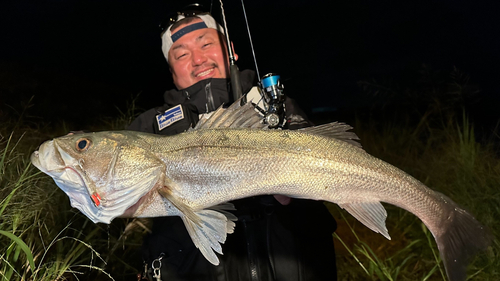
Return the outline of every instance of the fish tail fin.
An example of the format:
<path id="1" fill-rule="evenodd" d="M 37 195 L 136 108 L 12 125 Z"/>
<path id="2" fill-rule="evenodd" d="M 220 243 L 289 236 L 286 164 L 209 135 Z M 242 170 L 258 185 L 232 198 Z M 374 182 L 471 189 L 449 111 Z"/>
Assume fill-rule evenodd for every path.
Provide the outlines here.
<path id="1" fill-rule="evenodd" d="M 471 258 L 480 251 L 486 249 L 490 243 L 492 238 L 491 234 L 488 229 L 475 219 L 471 214 L 455 205 L 451 209 L 450 214 L 446 217 L 445 222 L 441 225 L 448 225 L 443 232 L 442 227 L 439 235 L 434 235 L 445 267 L 449 281 L 461 281 L 466 280 L 466 271 L 467 265 Z M 442 195 L 448 203 L 454 203 L 450 199 Z"/>

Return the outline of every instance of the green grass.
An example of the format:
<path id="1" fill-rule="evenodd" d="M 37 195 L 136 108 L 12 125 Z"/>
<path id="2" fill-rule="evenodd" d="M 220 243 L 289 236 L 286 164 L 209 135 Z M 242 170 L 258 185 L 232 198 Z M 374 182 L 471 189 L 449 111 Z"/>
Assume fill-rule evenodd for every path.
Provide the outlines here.
<path id="1" fill-rule="evenodd" d="M 108 227 L 94 224 L 77 211 L 71 208 L 67 196 L 59 190 L 51 178 L 40 172 L 30 164 L 29 156 L 42 141 L 52 137 L 36 128 L 22 127 L 22 123 L 6 121 L 0 131 L 0 280 L 116 280 L 107 272 L 119 262 L 121 274 L 112 274 L 119 277 L 125 274 L 134 275 L 136 266 L 123 267 L 115 255 L 132 255 L 129 250 L 116 249 L 111 251 L 111 245 L 116 243 L 124 228 L 127 221 L 120 220 Z M 133 244 L 129 248 L 127 241 L 126 248 L 137 249 L 141 242 Z M 106 259 L 111 261 L 106 263 Z"/>
<path id="2" fill-rule="evenodd" d="M 423 182 L 428 186 L 447 195 L 473 214 L 490 229 L 494 237 L 492 245 L 472 262 L 468 270 L 469 280 L 500 280 L 500 244 L 498 238 L 500 231 L 500 225 L 497 219 L 500 215 L 500 165 L 497 147 L 490 141 L 479 143 L 475 138 L 473 127 L 465 117 L 459 122 L 447 120 L 440 126 L 432 127 L 425 123 L 425 130 L 395 122 L 384 125 L 382 130 L 373 124 L 364 124 L 358 123 L 356 131 L 360 137 L 365 149 L 370 153 L 404 170 Z M 330 209 L 339 222 L 339 228 L 334 236 L 339 256 L 339 280 L 371 279 L 376 280 L 447 280 L 439 258 L 439 254 L 433 237 L 423 224 L 413 215 L 396 207 L 385 205 L 388 210 L 387 226 L 393 240 L 389 241 L 368 229 L 333 204 L 329 204 Z"/>
<path id="3" fill-rule="evenodd" d="M 120 239 L 126 226 L 131 228 L 136 224 L 130 224 L 125 220 L 118 220 L 109 226 L 92 223 L 77 211 L 71 208 L 65 194 L 58 189 L 50 178 L 36 170 L 29 162 L 29 155 L 41 141 L 51 137 L 42 134 L 36 129 L 26 129 L 21 133 L 11 132 L 0 141 L 1 200 L 0 207 L 0 239 L 1 243 L 0 268 L 2 280 L 123 280 L 134 275 L 141 265 L 140 257 L 137 253 L 144 228 L 139 227 L 127 233 L 129 239 Z M 495 237 L 500 233 L 500 226 L 497 219 L 500 214 L 500 166 L 495 148 L 492 143 L 475 141 L 473 126 L 465 119 L 460 122 L 445 122 L 441 129 L 431 128 L 417 133 L 409 126 L 392 126 L 387 124 L 381 129 L 373 124 L 358 124 L 356 130 L 368 152 L 405 170 L 432 188 L 448 195 L 475 215 L 482 222 L 490 228 Z M 339 280 L 446 280 L 433 237 L 416 217 L 398 208 L 386 204 L 388 211 L 387 227 L 393 239 L 389 241 L 368 229 L 332 204 L 328 204 L 339 224 L 335 239 L 338 255 Z M 490 248 L 475 259 L 468 270 L 472 280 L 500 280 L 499 240 L 495 238 Z"/>
<path id="4" fill-rule="evenodd" d="M 57 187 L 52 179 L 31 165 L 29 156 L 44 141 L 62 135 L 79 128 L 69 128 L 65 122 L 55 123 L 43 123 L 40 119 L 29 115 L 29 110 L 32 106 L 29 101 L 18 109 L 9 108 L 5 112 L 12 113 L 0 116 L 0 156 L 0 280 L 134 280 L 137 272 L 142 266 L 139 250 L 144 232 L 148 230 L 148 221 L 117 219 L 111 225 L 94 224 L 76 209 L 71 208 L 68 197 Z M 87 130 L 124 129 L 133 119 L 138 110 L 135 106 L 137 96 L 132 98 L 127 110 L 118 112 L 114 117 L 101 117 L 99 123 L 88 125 Z"/>
<path id="5" fill-rule="evenodd" d="M 476 218 L 490 229 L 493 239 L 491 246 L 472 261 L 468 269 L 468 280 L 500 280 L 500 240 L 500 223 L 497 219 L 500 215 L 500 160 L 498 131 L 482 133 L 480 137 L 476 136 L 474 128 L 467 117 L 467 106 L 475 102 L 479 87 L 470 82 L 469 76 L 454 68 L 451 72 L 435 71 L 424 65 L 419 74 L 406 81 L 405 88 L 391 81 L 384 85 L 374 81 L 360 83 L 370 107 L 361 112 L 353 125 L 366 151 L 402 169 L 432 188 L 447 195 L 464 208 L 474 214 Z M 446 280 L 434 239 L 424 225 L 412 214 L 393 206 L 385 205 L 388 211 L 387 226 L 393 240 L 389 241 L 368 229 L 333 204 L 327 204 L 340 225 L 334 237 L 338 256 L 339 280 Z"/>
<path id="6" fill-rule="evenodd" d="M 76 210 L 71 208 L 67 197 L 55 184 L 52 179 L 30 165 L 29 156 L 42 141 L 62 135 L 75 128 L 67 128 L 64 123 L 47 125 L 24 117 L 23 113 L 17 120 L 3 120 L 0 134 L 0 280 L 134 280 L 136 272 L 141 269 L 142 265 L 139 249 L 146 226 L 141 226 L 142 221 L 117 219 L 110 225 L 94 224 Z M 430 108 L 410 117 L 403 114 L 394 119 L 360 117 L 354 125 L 364 147 L 368 152 L 406 171 L 430 187 L 447 195 L 473 214 L 490 229 L 495 238 L 491 246 L 471 263 L 468 272 L 471 280 L 500 280 L 500 244 L 498 239 L 500 232 L 500 166 L 498 150 L 498 137 L 493 134 L 491 139 L 477 140 L 473 125 L 468 122 L 465 113 L 440 108 L 441 104 L 450 104 L 427 96 Z M 327 204 L 340 226 L 334 236 L 338 257 L 337 264 L 339 280 L 446 280 L 433 237 L 415 216 L 394 206 L 385 205 L 388 211 L 387 227 L 392 238 L 391 242 L 371 231 L 333 204 Z M 132 119 L 135 108 L 133 102 L 128 110 L 120 113 L 118 117 L 104 119 L 102 123 L 90 128 L 96 130 L 123 129 Z M 454 102 L 457 99 L 456 89 L 466 89 L 451 83 Z M 411 97 L 419 97 L 418 91 L 411 91 Z"/>

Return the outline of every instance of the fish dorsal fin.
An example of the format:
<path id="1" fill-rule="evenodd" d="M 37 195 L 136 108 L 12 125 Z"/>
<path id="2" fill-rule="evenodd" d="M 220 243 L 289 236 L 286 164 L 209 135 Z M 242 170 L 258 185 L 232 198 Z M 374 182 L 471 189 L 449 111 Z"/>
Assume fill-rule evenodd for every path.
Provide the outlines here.
<path id="1" fill-rule="evenodd" d="M 225 110 L 222 105 L 218 108 L 218 109 L 212 112 L 204 114 L 200 117 L 200 119 L 194 128 L 194 130 L 206 128 L 212 128 L 213 126 L 214 121 L 219 118 L 216 117 L 218 117 L 225 112 Z"/>
<path id="2" fill-rule="evenodd" d="M 306 133 L 313 134 L 338 139 L 353 145 L 360 148 L 363 146 L 358 142 L 359 138 L 354 132 L 346 132 L 354 128 L 349 125 L 344 123 L 336 122 L 310 127 L 304 128 L 297 130 Z"/>
<path id="3" fill-rule="evenodd" d="M 220 128 L 248 128 L 265 129 L 269 126 L 263 123 L 263 116 L 256 111 L 254 105 L 250 102 L 241 105 L 241 98 L 227 108 L 219 107 L 217 110 L 210 114 L 204 114 L 200 119 L 200 120 L 194 128 L 194 130 Z"/>
<path id="4" fill-rule="evenodd" d="M 376 201 L 377 202 L 369 202 L 351 203 L 339 204 L 340 207 L 344 209 L 361 222 L 367 227 L 373 231 L 381 234 L 388 239 L 391 240 L 386 227 L 385 222 L 387 216 L 387 212 L 383 206 L 380 202 Z"/>

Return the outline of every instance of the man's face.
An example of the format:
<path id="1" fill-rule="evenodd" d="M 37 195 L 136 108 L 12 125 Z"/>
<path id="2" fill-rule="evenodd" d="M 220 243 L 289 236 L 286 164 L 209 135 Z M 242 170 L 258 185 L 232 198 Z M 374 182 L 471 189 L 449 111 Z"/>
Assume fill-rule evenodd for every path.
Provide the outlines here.
<path id="1" fill-rule="evenodd" d="M 189 32 L 178 39 L 172 46 L 168 55 L 168 59 L 174 83 L 178 89 L 184 89 L 202 80 L 210 78 L 226 78 L 228 75 L 228 67 L 229 63 L 224 44 L 220 38 L 217 30 L 210 28 L 204 28 Z M 173 34 L 188 25 L 183 25 L 171 31 Z M 203 21 L 200 19 L 187 24 L 189 25 Z"/>

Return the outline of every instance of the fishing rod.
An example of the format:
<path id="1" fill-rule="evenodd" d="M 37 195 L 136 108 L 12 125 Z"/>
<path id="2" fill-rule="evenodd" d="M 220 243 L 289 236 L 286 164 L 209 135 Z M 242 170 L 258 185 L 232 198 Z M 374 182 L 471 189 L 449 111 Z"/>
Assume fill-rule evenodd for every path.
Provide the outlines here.
<path id="1" fill-rule="evenodd" d="M 264 121 L 268 124 L 270 128 L 276 128 L 284 125 L 285 117 L 285 105 L 284 105 L 286 98 L 283 91 L 284 87 L 280 80 L 280 76 L 273 73 L 269 73 L 260 78 L 258 66 L 254 49 L 252 38 L 249 27 L 244 1 L 241 0 L 242 7 L 246 26 L 249 38 L 257 75 L 258 79 L 258 88 L 262 98 L 264 99 L 264 109 L 260 109 L 264 116 Z M 221 14 L 225 32 L 225 36 L 227 44 L 228 53 L 230 64 L 230 71 L 231 85 L 233 92 L 233 98 L 236 100 L 243 96 L 239 70 L 235 62 L 236 61 L 231 46 L 222 0 L 219 0 L 221 8 Z M 246 103 L 246 98 L 242 98 L 242 103 Z"/>
<path id="2" fill-rule="evenodd" d="M 231 88 L 233 93 L 233 97 L 236 102 L 239 98 L 243 96 L 239 69 L 235 62 L 236 62 L 232 48 L 226 21 L 224 9 L 223 5 L 222 0 L 219 0 L 221 8 L 221 12 L 223 24 L 227 46 L 230 65 Z M 246 103 L 246 99 L 242 99 L 242 103 Z"/>

